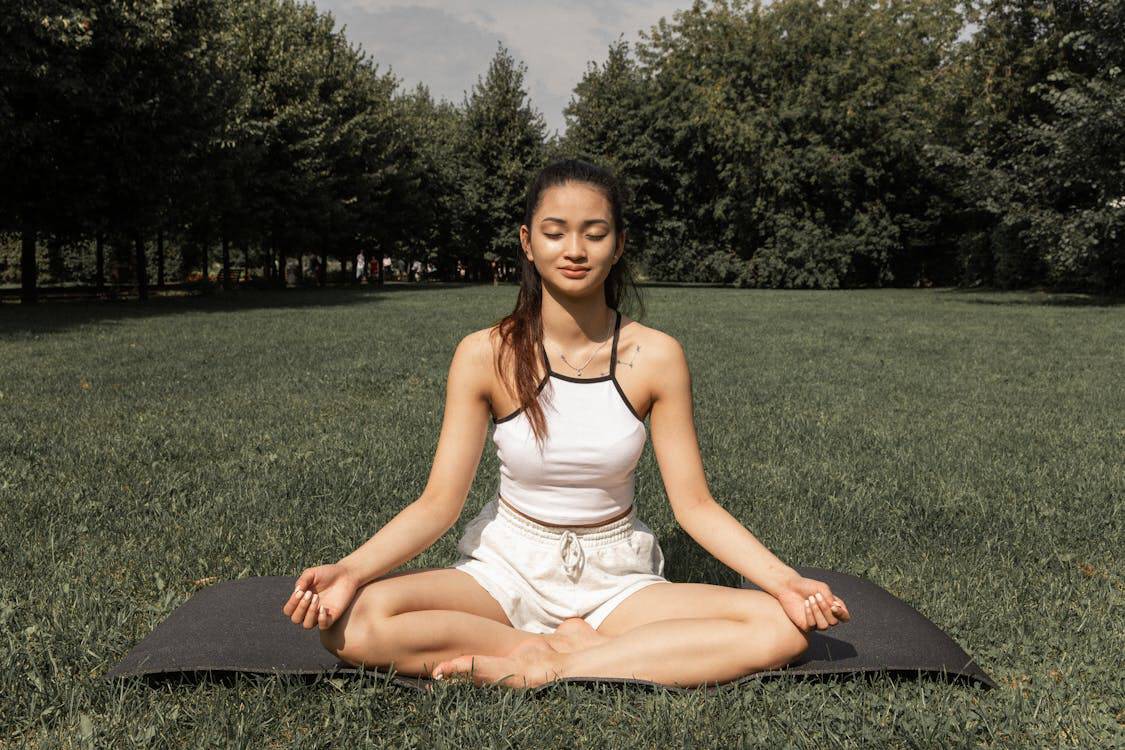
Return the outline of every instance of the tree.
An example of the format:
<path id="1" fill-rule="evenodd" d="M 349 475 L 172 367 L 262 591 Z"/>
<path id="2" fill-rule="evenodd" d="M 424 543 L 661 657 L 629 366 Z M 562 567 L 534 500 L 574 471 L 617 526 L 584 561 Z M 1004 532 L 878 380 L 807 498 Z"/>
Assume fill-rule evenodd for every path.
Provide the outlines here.
<path id="1" fill-rule="evenodd" d="M 465 177 L 464 194 L 469 206 L 470 216 L 466 227 L 469 244 L 465 254 L 470 267 L 477 266 L 477 280 L 485 278 L 490 261 L 511 257 L 518 251 L 518 227 L 523 217 L 526 186 L 545 161 L 544 143 L 546 127 L 542 114 L 532 108 L 524 88 L 525 63 L 516 64 L 506 48 L 499 46 L 483 79 L 479 78 L 464 103 L 464 128 L 461 139 L 461 152 L 468 161 L 469 170 Z"/>
<path id="2" fill-rule="evenodd" d="M 947 212 L 959 229 L 962 265 L 968 282 L 1013 287 L 1042 283 L 1108 291 L 1121 290 L 1125 284 L 1125 252 L 1121 246 L 1125 220 L 1125 133 L 1120 126 L 1125 109 L 1125 46 L 1125 4 L 1118 0 L 1052 2 L 1045 0 L 990 0 L 970 7 L 970 17 L 981 27 L 950 67 L 941 138 L 928 149 L 959 203 Z"/>
<path id="3" fill-rule="evenodd" d="M 653 86 L 630 56 L 628 44 L 620 38 L 610 46 L 606 60 L 600 67 L 591 61 L 564 112 L 567 123 L 566 134 L 560 145 L 560 156 L 591 159 L 603 162 L 616 173 L 626 189 L 629 197 L 625 220 L 628 230 L 628 251 L 643 259 L 648 255 L 648 237 L 653 228 L 659 227 L 666 211 L 672 204 L 671 193 L 664 187 L 670 183 L 668 165 L 661 152 L 660 144 L 651 137 L 649 124 L 659 113 L 653 105 Z"/>

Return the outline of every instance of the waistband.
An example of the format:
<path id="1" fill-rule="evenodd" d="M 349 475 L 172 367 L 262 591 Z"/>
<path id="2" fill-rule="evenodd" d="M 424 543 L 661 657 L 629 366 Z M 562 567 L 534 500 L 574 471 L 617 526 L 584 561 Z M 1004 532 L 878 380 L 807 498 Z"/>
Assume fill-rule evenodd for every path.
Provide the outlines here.
<path id="1" fill-rule="evenodd" d="M 576 536 L 586 546 L 599 546 L 627 538 L 633 532 L 636 515 L 635 503 L 630 509 L 627 515 L 619 519 L 597 526 L 558 526 L 552 527 L 537 523 L 513 511 L 498 495 L 491 502 L 497 506 L 497 516 L 515 530 L 525 536 L 557 543 L 565 535 Z"/>

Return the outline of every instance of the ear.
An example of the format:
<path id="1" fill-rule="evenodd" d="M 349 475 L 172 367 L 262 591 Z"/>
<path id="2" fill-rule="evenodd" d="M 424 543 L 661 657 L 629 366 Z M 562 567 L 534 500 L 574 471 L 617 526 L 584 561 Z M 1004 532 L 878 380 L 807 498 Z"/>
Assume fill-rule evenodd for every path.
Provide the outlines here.
<path id="1" fill-rule="evenodd" d="M 528 261 L 532 261 L 531 255 L 532 255 L 530 244 L 530 234 L 526 225 L 520 225 L 519 236 L 521 247 Z"/>
<path id="2" fill-rule="evenodd" d="M 627 234 L 627 230 L 622 229 L 618 236 L 616 254 L 615 252 L 614 264 L 618 261 L 623 253 Z"/>

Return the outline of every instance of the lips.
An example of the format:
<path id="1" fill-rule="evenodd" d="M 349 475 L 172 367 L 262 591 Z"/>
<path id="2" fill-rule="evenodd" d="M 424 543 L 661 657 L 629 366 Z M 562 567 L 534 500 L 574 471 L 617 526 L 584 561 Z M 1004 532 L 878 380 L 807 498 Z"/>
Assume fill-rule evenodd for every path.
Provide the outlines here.
<path id="1" fill-rule="evenodd" d="M 562 267 L 562 270 L 573 271 L 586 271 L 590 269 L 586 267 Z"/>

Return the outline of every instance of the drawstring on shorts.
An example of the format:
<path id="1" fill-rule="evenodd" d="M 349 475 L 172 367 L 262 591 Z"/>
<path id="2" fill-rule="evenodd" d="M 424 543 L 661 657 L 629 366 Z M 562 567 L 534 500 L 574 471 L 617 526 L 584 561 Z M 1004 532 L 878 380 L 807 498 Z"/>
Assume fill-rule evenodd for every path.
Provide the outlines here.
<path id="1" fill-rule="evenodd" d="M 578 536 L 571 529 L 565 529 L 560 538 L 559 550 L 563 565 L 563 569 L 573 580 L 579 576 L 585 560 L 585 554 Z"/>
<path id="2" fill-rule="evenodd" d="M 597 547 L 610 544 L 626 538 L 633 532 L 636 513 L 634 506 L 626 516 L 599 526 L 589 527 L 549 527 L 535 522 L 515 512 L 497 495 L 498 515 L 514 527 L 516 531 L 529 538 L 556 543 L 562 569 L 572 581 L 576 581 L 581 574 L 586 559 L 585 550 L 586 546 Z"/>

